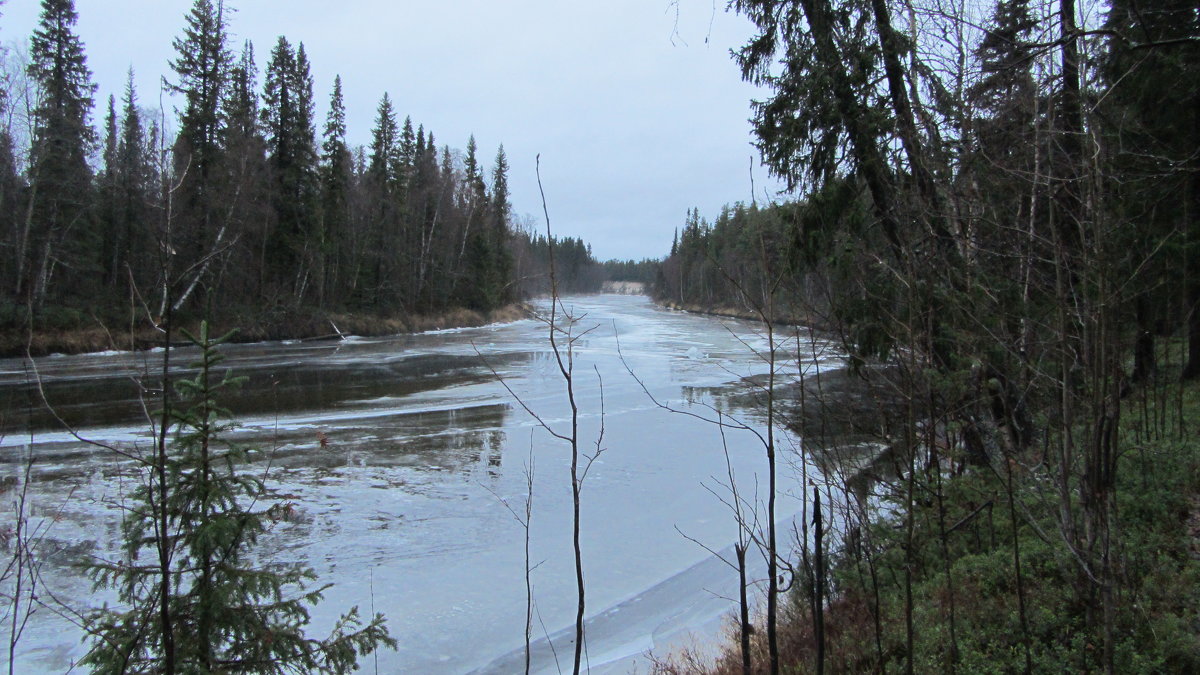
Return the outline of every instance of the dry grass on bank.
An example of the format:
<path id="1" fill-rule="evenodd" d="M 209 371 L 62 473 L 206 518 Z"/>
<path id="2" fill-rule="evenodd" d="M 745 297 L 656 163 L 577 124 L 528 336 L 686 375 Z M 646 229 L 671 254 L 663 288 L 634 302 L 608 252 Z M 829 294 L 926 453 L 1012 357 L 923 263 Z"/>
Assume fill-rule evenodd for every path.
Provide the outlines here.
<path id="1" fill-rule="evenodd" d="M 233 342 L 250 342 L 291 339 L 312 340 L 354 335 L 374 337 L 452 328 L 461 328 L 516 321 L 528 317 L 531 310 L 524 303 L 514 303 L 486 313 L 458 307 L 436 314 L 379 316 L 358 314 L 328 314 L 321 312 L 288 312 L 266 317 L 259 315 L 214 322 L 214 333 L 218 334 L 237 329 Z M 145 320 L 133 328 L 104 325 L 96 321 L 91 324 L 72 328 L 28 331 L 12 330 L 0 332 L 0 356 L 41 356 L 54 353 L 69 354 L 90 353 L 111 350 L 130 351 L 162 346 L 163 332 Z M 194 332 L 198 329 L 199 320 L 183 321 L 182 327 Z M 181 340 L 177 332 L 172 340 Z"/>

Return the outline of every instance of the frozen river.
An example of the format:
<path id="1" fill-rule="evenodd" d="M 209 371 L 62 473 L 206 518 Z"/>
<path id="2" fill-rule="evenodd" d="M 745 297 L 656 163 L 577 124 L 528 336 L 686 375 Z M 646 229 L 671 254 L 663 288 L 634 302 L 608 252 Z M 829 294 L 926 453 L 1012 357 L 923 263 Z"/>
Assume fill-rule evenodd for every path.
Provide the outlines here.
<path id="1" fill-rule="evenodd" d="M 227 346 L 225 366 L 249 379 L 240 394 L 223 402 L 238 418 L 237 440 L 264 451 L 252 469 L 266 475 L 275 500 L 292 504 L 294 517 L 275 526 L 258 551 L 267 559 L 304 562 L 333 587 L 313 613 L 315 635 L 350 605 L 384 613 L 400 648 L 378 653 L 378 673 L 509 673 L 524 670 L 524 531 L 501 501 L 523 511 L 528 465 L 534 476 L 531 557 L 536 608 L 534 671 L 569 673 L 576 599 L 571 534 L 569 447 L 544 432 L 514 397 L 559 431 L 569 431 L 569 407 L 543 322 L 531 319 L 510 324 L 385 338 Z M 711 416 L 717 408 L 761 429 L 751 378 L 767 371 L 759 325 L 663 310 L 642 296 L 570 297 L 563 302 L 578 316 L 575 372 L 582 447 L 591 453 L 603 422 L 603 451 L 582 488 L 582 542 L 588 605 L 587 651 L 593 672 L 646 672 L 645 651 L 661 653 L 692 638 L 709 642 L 736 605 L 736 573 L 703 548 L 720 551 L 737 539 L 736 524 L 717 495 L 726 495 L 726 451 L 717 428 L 684 414 L 661 409 L 642 388 L 679 411 Z M 154 388 L 161 352 L 143 352 L 0 361 L 2 421 L 0 530 L 7 532 L 24 459 L 33 453 L 31 523 L 46 529 L 38 548 L 46 590 L 16 649 L 19 673 L 63 673 L 87 651 L 83 631 L 69 617 L 101 602 L 71 563 L 118 550 L 120 502 L 132 488 L 132 466 L 109 451 L 79 442 L 62 427 L 71 423 L 81 436 L 134 451 L 150 445 L 142 390 Z M 766 500 L 766 454 L 754 433 L 730 431 L 724 438 L 733 472 L 744 493 Z M 781 474 L 779 515 L 799 511 L 800 460 L 790 445 Z M 47 412 L 33 383 L 36 374 L 57 418 Z M 0 627 L 7 660 L 9 618 Z M 376 660 L 368 656 L 362 671 L 376 673 Z M 176 350 L 179 365 L 190 361 L 187 350 Z M 839 365 L 832 353 L 822 366 Z"/>

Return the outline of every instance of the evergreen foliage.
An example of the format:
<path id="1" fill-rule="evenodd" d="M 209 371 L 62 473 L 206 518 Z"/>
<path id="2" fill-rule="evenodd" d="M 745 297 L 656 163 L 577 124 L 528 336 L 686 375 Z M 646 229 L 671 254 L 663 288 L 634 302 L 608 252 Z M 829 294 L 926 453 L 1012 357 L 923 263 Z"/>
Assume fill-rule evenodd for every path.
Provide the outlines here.
<path id="1" fill-rule="evenodd" d="M 555 273 L 560 294 L 599 292 L 603 279 L 600 264 L 593 256 L 589 245 L 577 237 L 554 237 L 553 242 L 544 235 L 523 233 L 519 249 L 523 254 L 518 262 L 521 269 L 521 276 L 528 293 L 550 293 L 549 275 L 551 252 L 553 252 Z"/>
<path id="2" fill-rule="evenodd" d="M 259 507 L 265 498 L 264 480 L 248 471 L 249 452 L 221 438 L 232 427 L 219 399 L 223 392 L 239 385 L 240 378 L 219 375 L 220 345 L 230 337 L 211 338 L 204 322 L 198 335 L 186 337 L 200 349 L 194 378 L 176 383 L 182 405 L 172 408 L 175 430 L 165 466 L 155 468 L 132 496 L 133 503 L 124 522 L 124 558 L 90 567 L 97 588 L 116 588 L 120 605 L 100 611 L 91 621 L 92 647 L 84 661 L 96 673 L 157 673 L 168 667 L 171 673 L 347 673 L 356 669 L 358 657 L 384 645 L 395 646 L 379 614 L 363 624 L 355 607 L 341 617 L 329 637 L 318 641 L 305 635 L 309 606 L 319 602 L 328 586 L 308 587 L 315 579 L 312 570 L 298 564 L 265 564 L 255 561 L 252 549 L 269 527 L 269 511 Z M 163 571 L 153 563 L 163 545 L 168 549 L 169 603 L 174 635 L 174 663 L 166 666 L 164 646 L 155 623 L 163 588 Z M 155 484 L 156 476 L 165 476 L 166 485 Z"/>
<path id="3" fill-rule="evenodd" d="M 1159 527 L 1130 517 L 1131 485 L 1155 475 L 1151 464 L 1134 457 L 1150 439 L 1187 475 L 1196 469 L 1159 430 L 1147 436 L 1143 426 L 1154 407 L 1189 390 L 1168 389 L 1166 377 L 1193 378 L 1200 369 L 1200 284 L 1195 263 L 1196 165 L 1198 21 L 1194 3 L 1111 3 L 1103 30 L 1079 30 L 1086 13 L 1072 0 L 1045 5 L 997 0 L 986 27 L 975 31 L 965 13 L 875 0 L 740 0 L 733 5 L 758 27 L 736 57 L 746 78 L 769 89 L 753 118 L 758 145 L 772 171 L 800 193 L 793 204 L 728 209 L 711 225 L 691 211 L 662 269 L 658 292 L 662 298 L 709 307 L 750 307 L 772 320 L 800 318 L 835 332 L 849 352 L 852 370 L 898 398 L 871 437 L 883 447 L 878 464 L 852 480 L 865 481 L 892 465 L 871 491 L 830 478 L 849 506 L 844 574 L 830 596 L 816 595 L 811 543 L 805 543 L 796 586 L 795 659 L 782 659 L 770 612 L 760 662 L 774 672 L 827 666 L 849 671 L 1188 671 L 1197 664 L 1195 639 L 1168 627 L 1194 621 L 1194 612 L 1149 588 L 1143 565 L 1154 567 L 1171 583 L 1188 583 L 1196 571 L 1141 540 Z M 951 534 L 977 516 L 980 502 L 1003 508 L 1008 530 L 982 552 Z M 830 662 L 824 662 L 824 636 L 868 632 Z M 1154 615 L 1170 644 L 1154 645 L 1129 602 Z M 1164 373 L 1160 345 L 1188 345 L 1184 362 Z M 1187 416 L 1181 405 L 1170 415 L 1184 440 Z M 821 597 L 832 597 L 828 614 L 843 624 L 822 624 Z M 877 522 L 873 499 L 887 503 L 885 525 Z M 1195 494 L 1194 477 L 1171 489 Z M 821 442 L 805 435 L 806 449 Z"/>
<path id="4" fill-rule="evenodd" d="M 273 277 L 291 285 L 291 295 L 302 299 L 307 287 L 323 268 L 322 237 L 316 217 L 319 184 L 313 102 L 313 83 L 308 60 L 302 43 L 294 49 L 282 35 L 272 52 L 266 73 L 261 123 L 266 131 L 269 165 L 273 174 L 272 194 L 274 199 L 275 222 L 267 245 L 274 251 L 270 261 Z"/>
<path id="5" fill-rule="evenodd" d="M 353 160 L 345 139 L 346 131 L 346 116 L 340 74 L 335 79 L 330 99 L 329 110 L 323 132 L 322 154 L 319 168 L 321 179 L 321 204 L 320 213 L 322 218 L 323 250 L 327 260 L 323 273 L 324 278 L 321 288 L 321 304 L 325 305 L 325 294 L 334 292 L 341 287 L 342 272 L 349 262 L 347 258 L 351 251 L 346 240 L 351 226 L 351 214 L 349 208 L 352 199 L 353 173 Z"/>
<path id="6" fill-rule="evenodd" d="M 170 90 L 180 95 L 177 124 L 159 124 L 159 114 L 141 109 L 132 85 L 110 98 L 97 135 L 89 120 L 94 90 L 81 43 L 73 30 L 77 15 L 70 0 L 46 0 L 42 25 L 33 40 L 29 72 L 38 100 L 30 148 L 14 148 L 10 126 L 0 127 L 0 242 L 12 256 L 0 256 L 0 325 L 8 333 L 82 327 L 97 320 L 109 326 L 136 324 L 148 339 L 152 325 L 173 314 L 192 327 L 204 315 L 225 326 L 242 325 L 253 339 L 321 334 L 335 313 L 352 312 L 396 319 L 412 313 L 442 313 L 456 306 L 488 311 L 518 299 L 507 158 L 500 150 L 495 168 L 485 174 L 473 135 L 464 154 L 436 142 L 433 131 L 407 116 L 401 123 L 390 95 L 381 99 L 368 147 L 349 147 L 342 79 L 334 81 L 329 114 L 318 138 L 312 62 L 304 45 L 280 36 L 261 71 L 248 41 L 235 54 L 229 39 L 233 9 L 221 0 L 193 0 L 175 41 Z M 22 174 L 17 163 L 27 152 L 30 160 Z M 96 155 L 96 176 L 88 162 Z"/>
<path id="7" fill-rule="evenodd" d="M 227 121 L 224 110 L 233 58 L 228 45 L 228 23 L 223 0 L 196 0 L 187 18 L 183 35 L 175 39 L 176 59 L 170 64 L 178 79 L 169 88 L 184 97 L 185 103 L 179 119 L 179 130 L 174 147 L 174 174 L 180 182 L 178 202 L 181 206 L 181 235 L 176 239 L 189 264 L 206 256 L 214 245 L 220 246 L 228 233 L 219 227 L 221 193 L 230 187 L 222 178 L 225 156 L 224 134 Z M 206 277 L 207 265 L 196 278 Z"/>
<path id="8" fill-rule="evenodd" d="M 43 0 L 39 25 L 31 38 L 28 74 L 41 90 L 34 112 L 30 168 L 29 220 L 18 240 L 16 254 L 18 265 L 16 299 L 40 307 L 49 299 L 60 301 L 81 290 L 85 279 L 96 272 L 98 247 L 91 221 L 90 204 L 93 175 L 87 161 L 96 138 L 89 119 L 95 89 L 82 44 L 74 29 L 78 17 L 72 0 Z"/>

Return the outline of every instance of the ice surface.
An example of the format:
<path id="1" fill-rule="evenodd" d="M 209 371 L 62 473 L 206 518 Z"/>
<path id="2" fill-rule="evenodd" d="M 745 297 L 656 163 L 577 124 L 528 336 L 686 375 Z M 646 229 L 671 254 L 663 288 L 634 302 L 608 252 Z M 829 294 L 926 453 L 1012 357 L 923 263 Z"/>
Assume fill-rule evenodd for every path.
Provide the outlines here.
<path id="1" fill-rule="evenodd" d="M 572 550 L 569 448 L 544 432 L 525 406 L 561 433 L 569 429 L 570 411 L 544 323 L 524 322 L 386 338 L 227 346 L 225 367 L 250 378 L 244 390 L 228 402 L 242 425 L 231 438 L 259 451 L 250 469 L 265 475 L 274 500 L 293 504 L 294 514 L 260 541 L 263 559 L 304 562 L 334 587 L 313 613 L 315 633 L 352 605 L 385 613 L 400 649 L 379 653 L 379 673 L 507 673 L 524 669 L 524 531 L 501 501 L 522 512 L 529 466 L 533 473 L 533 516 L 529 534 L 538 620 L 534 653 L 539 672 L 556 672 L 552 643 L 565 670 L 570 668 L 576 598 Z M 731 414 L 757 428 L 763 417 L 752 405 L 765 339 L 754 324 L 663 310 L 639 295 L 569 298 L 572 313 L 587 315 L 575 328 L 575 383 L 583 451 L 593 453 L 603 427 L 602 454 L 588 473 L 582 496 L 582 548 L 588 592 L 587 649 L 593 672 L 625 672 L 649 648 L 661 653 L 692 639 L 711 644 L 735 607 L 737 572 L 686 536 L 729 558 L 738 532 L 730 512 L 712 493 L 726 494 L 730 471 L 745 494 L 765 500 L 766 454 L 754 433 L 727 431 L 724 445 L 718 429 L 693 417 Z M 26 453 L 34 453 L 34 514 L 49 528 L 45 546 L 47 591 L 77 611 L 103 603 L 70 565 L 89 556 L 111 555 L 119 546 L 121 504 L 136 484 L 135 466 L 102 448 L 80 443 L 40 409 L 24 362 L 0 360 L 0 400 L 15 425 L 0 438 L 0 478 L 16 480 Z M 141 353 L 37 360 L 46 396 L 83 436 L 137 454 L 151 447 L 146 411 L 155 408 L 157 354 Z M 18 672 L 63 672 L 87 650 L 80 629 L 48 608 L 36 613 L 18 647 Z M 795 511 L 797 478 L 789 470 L 781 483 L 781 514 Z M 687 414 L 661 409 L 646 391 Z M 0 525 L 12 519 L 10 499 L 4 502 Z M 182 372 L 193 352 L 176 350 Z"/>

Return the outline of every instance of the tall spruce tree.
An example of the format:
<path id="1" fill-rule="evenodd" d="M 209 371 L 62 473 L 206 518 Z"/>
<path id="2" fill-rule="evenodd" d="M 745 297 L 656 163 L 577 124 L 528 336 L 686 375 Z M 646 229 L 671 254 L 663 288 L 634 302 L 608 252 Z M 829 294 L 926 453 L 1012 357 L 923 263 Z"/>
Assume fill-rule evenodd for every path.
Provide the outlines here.
<path id="1" fill-rule="evenodd" d="M 115 195 L 113 231 L 114 251 L 113 270 L 117 278 L 127 277 L 144 293 L 148 292 L 156 267 L 146 253 L 151 249 L 150 230 L 154 201 L 154 185 L 153 148 L 149 146 L 134 84 L 134 71 L 130 69 L 123 98 L 119 137 L 115 150 L 115 170 L 112 178 Z"/>
<path id="2" fill-rule="evenodd" d="M 229 84 L 224 109 L 224 143 L 230 188 L 226 194 L 230 223 L 241 245 L 232 253 L 237 257 L 225 269 L 229 287 L 251 290 L 254 297 L 267 297 L 267 266 L 264 259 L 267 253 L 268 229 L 272 209 L 265 140 L 262 130 L 258 89 L 258 74 L 253 43 L 245 40 L 240 55 L 230 70 Z"/>
<path id="3" fill-rule="evenodd" d="M 464 286 L 463 304 L 478 310 L 494 309 L 511 299 L 512 256 L 509 247 L 509 233 L 508 226 L 510 210 L 508 183 L 508 163 L 502 144 L 497 153 L 494 166 L 491 172 L 492 184 L 489 195 L 480 177 L 473 181 L 468 177 L 468 184 L 474 183 L 467 244 L 466 276 L 469 282 Z M 472 143 L 468 143 L 469 157 Z M 468 176 L 472 172 L 468 162 Z"/>
<path id="4" fill-rule="evenodd" d="M 395 168 L 399 165 L 398 127 L 395 111 L 389 95 L 385 91 L 379 103 L 371 140 L 368 172 L 372 179 L 382 185 L 392 185 L 396 180 Z"/>
<path id="5" fill-rule="evenodd" d="M 38 307 L 49 298 L 58 300 L 67 296 L 70 289 L 83 290 L 96 269 L 97 238 L 91 222 L 91 171 L 87 160 L 96 137 L 89 121 L 95 89 L 81 41 L 74 31 L 78 17 L 73 0 L 43 0 L 39 24 L 30 41 L 29 76 L 39 88 L 38 102 L 34 110 L 34 126 L 30 162 L 31 206 L 17 247 L 18 273 L 18 296 Z M 59 270 L 64 271 L 62 282 L 54 285 Z"/>
<path id="6" fill-rule="evenodd" d="M 326 297 L 332 297 L 340 286 L 342 270 L 350 267 L 345 256 L 354 249 L 348 244 L 351 220 L 349 211 L 353 177 L 353 162 L 346 140 L 346 114 L 341 79 L 339 74 L 334 81 L 323 136 L 320 170 L 321 182 L 321 215 L 325 246 L 324 251 L 327 261 L 324 268 L 324 279 L 320 301 L 324 306 Z"/>
<path id="7" fill-rule="evenodd" d="M 117 219 L 116 206 L 118 198 L 116 194 L 117 150 L 119 140 L 118 121 L 115 95 L 109 95 L 104 123 L 103 149 L 101 155 L 103 166 L 95 181 L 97 206 L 96 222 L 100 237 L 100 261 L 102 286 L 109 289 L 118 282 L 119 258 L 123 252 L 121 245 L 117 240 Z"/>
<path id="8" fill-rule="evenodd" d="M 510 194 L 508 184 L 509 163 L 502 143 L 498 148 L 492 173 L 489 237 L 493 251 L 493 283 L 496 289 L 493 301 L 496 307 L 512 300 L 511 280 L 513 263 L 510 247 L 510 230 L 509 226 L 511 213 Z"/>
<path id="9" fill-rule="evenodd" d="M 265 78 L 262 116 L 267 138 L 273 181 L 275 228 L 269 247 L 273 252 L 269 263 L 277 284 L 290 290 L 298 302 L 302 298 L 314 271 L 314 259 L 320 248 L 320 238 L 316 231 L 316 202 L 317 176 L 312 83 L 309 63 L 302 44 L 295 50 L 282 35 L 272 51 Z"/>
<path id="10" fill-rule="evenodd" d="M 225 119 L 222 113 L 233 58 L 228 46 L 227 17 L 223 0 L 196 0 L 187 17 L 183 35 L 173 41 L 176 57 L 171 64 L 178 80 L 169 87 L 184 97 L 184 107 L 180 114 L 179 130 L 173 150 L 175 176 L 180 185 L 177 198 L 179 221 L 171 235 L 184 267 L 201 266 L 190 271 L 181 289 L 184 297 L 206 278 L 209 265 L 200 263 L 219 251 L 229 236 L 221 211 L 224 191 L 229 187 L 226 178 L 224 135 Z"/>
<path id="11" fill-rule="evenodd" d="M 368 204 L 366 246 L 356 289 L 357 303 L 376 310 L 395 307 L 399 298 L 395 262 L 399 252 L 395 250 L 398 242 L 398 227 L 397 197 L 399 157 L 399 128 L 390 96 L 385 92 L 378 106 L 366 172 L 366 199 Z"/>
<path id="12" fill-rule="evenodd" d="M 315 578 L 312 570 L 301 565 L 265 564 L 254 559 L 253 547 L 268 528 L 270 510 L 253 510 L 268 497 L 262 480 L 243 468 L 250 455 L 241 447 L 223 441 L 222 434 L 232 427 L 218 398 L 239 384 L 242 378 L 216 376 L 222 357 L 218 348 L 229 337 L 211 338 L 204 322 L 197 336 L 187 336 L 200 351 L 194 379 L 177 382 L 182 405 L 174 411 L 175 437 L 164 473 L 165 491 L 144 483 L 133 495 L 134 504 L 124 522 L 125 559 L 91 567 L 97 587 L 117 589 L 123 608 L 101 610 L 92 622 L 93 646 L 83 661 L 97 674 L 179 673 L 349 673 L 356 669 L 358 657 L 385 645 L 396 646 L 379 614 L 364 625 L 355 607 L 341 617 L 328 637 L 320 640 L 307 637 L 308 607 L 317 603 L 328 586 L 307 588 Z M 163 592 L 169 592 L 174 634 L 173 662 L 165 665 L 162 638 L 152 625 Z M 163 591 L 159 569 L 138 564 L 139 556 L 149 556 L 162 544 L 171 549 L 170 591 Z M 155 501 L 165 494 L 166 503 Z"/>
<path id="13" fill-rule="evenodd" d="M 408 185 L 408 178 L 416 159 L 417 153 L 417 139 L 411 117 L 406 116 L 398 139 L 396 175 L 401 184 L 401 189 L 406 189 Z"/>

